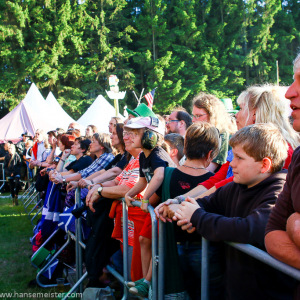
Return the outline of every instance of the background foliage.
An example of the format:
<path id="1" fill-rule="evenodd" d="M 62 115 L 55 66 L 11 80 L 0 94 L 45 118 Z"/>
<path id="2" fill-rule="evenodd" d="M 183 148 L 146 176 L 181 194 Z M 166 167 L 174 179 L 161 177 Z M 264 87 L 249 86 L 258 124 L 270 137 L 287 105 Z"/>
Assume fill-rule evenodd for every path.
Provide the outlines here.
<path id="1" fill-rule="evenodd" d="M 106 96 L 109 75 L 116 74 L 120 80 L 120 90 L 127 90 L 127 96 L 120 104 L 134 108 L 137 103 L 131 91 L 141 92 L 143 87 L 147 93 L 157 86 L 154 104 L 154 112 L 165 113 L 177 104 L 189 108 L 192 97 L 200 91 L 207 91 L 221 97 L 230 97 L 235 99 L 246 86 L 257 83 L 276 82 L 276 59 L 279 64 L 280 84 L 290 84 L 292 80 L 292 61 L 296 54 L 300 43 L 300 2 L 296 0 L 187 0 L 87 0 L 78 2 L 73 0 L 0 0 L 0 64 L 1 72 L 0 83 L 1 117 L 19 103 L 24 97 L 31 82 L 35 82 L 45 98 L 51 90 L 66 111 L 77 120 L 99 94 Z"/>

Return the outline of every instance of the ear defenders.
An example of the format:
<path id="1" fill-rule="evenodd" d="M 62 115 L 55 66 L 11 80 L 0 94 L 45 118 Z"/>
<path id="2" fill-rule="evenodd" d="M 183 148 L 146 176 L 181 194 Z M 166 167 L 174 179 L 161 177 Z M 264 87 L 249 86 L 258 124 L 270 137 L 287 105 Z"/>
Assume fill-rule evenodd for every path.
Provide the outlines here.
<path id="1" fill-rule="evenodd" d="M 154 149 L 158 141 L 158 137 L 156 133 L 148 129 L 147 128 L 144 132 L 144 133 L 141 140 L 142 147 L 148 150 L 150 150 Z"/>
<path id="2" fill-rule="evenodd" d="M 141 141 L 142 147 L 148 150 L 150 150 L 154 149 L 157 144 L 158 140 L 158 135 L 154 131 L 147 129 L 146 129 L 143 134 Z M 153 127 L 158 127 L 159 123 L 159 121 L 157 118 L 151 117 L 151 124 L 149 124 Z"/>

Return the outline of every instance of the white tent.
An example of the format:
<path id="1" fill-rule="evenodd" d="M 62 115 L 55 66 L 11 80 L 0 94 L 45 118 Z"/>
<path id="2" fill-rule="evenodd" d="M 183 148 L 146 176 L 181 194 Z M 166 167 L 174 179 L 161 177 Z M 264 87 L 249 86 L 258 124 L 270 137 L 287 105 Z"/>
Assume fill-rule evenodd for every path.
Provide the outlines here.
<path id="1" fill-rule="evenodd" d="M 23 101 L 9 113 L 0 120 L 0 141 L 8 140 L 17 141 L 26 130 L 33 136 L 37 129 L 42 129 L 47 132 L 48 131 L 60 127 L 67 129 L 69 123 L 73 121 L 67 114 L 63 115 L 60 110 L 64 111 L 55 100 L 44 101 L 45 100 L 34 83 L 32 83 Z"/>
<path id="2" fill-rule="evenodd" d="M 50 114 L 55 115 L 55 125 L 56 123 L 55 128 L 62 128 L 66 130 L 67 129 L 69 124 L 73 122 L 75 122 L 75 120 L 68 115 L 58 102 L 52 93 L 50 91 L 46 99 L 46 102 L 49 106 L 52 112 L 53 113 Z"/>
<path id="3" fill-rule="evenodd" d="M 99 95 L 83 115 L 79 118 L 77 122 L 82 125 L 86 127 L 89 125 L 95 125 L 98 129 L 101 133 L 102 132 L 108 133 L 108 125 L 111 118 L 115 116 L 115 108 L 101 95 Z M 124 118 L 121 114 L 117 115 L 122 119 L 124 119 Z"/>
<path id="4" fill-rule="evenodd" d="M 32 110 L 28 103 L 23 100 L 10 112 L 0 120 L 0 142 L 9 141 L 17 142 L 21 138 L 21 134 L 27 131 L 30 135 L 34 136 L 36 129 L 43 129 L 47 131 L 51 129 L 52 125 L 48 121 L 42 114 L 37 114 L 35 110 Z"/>

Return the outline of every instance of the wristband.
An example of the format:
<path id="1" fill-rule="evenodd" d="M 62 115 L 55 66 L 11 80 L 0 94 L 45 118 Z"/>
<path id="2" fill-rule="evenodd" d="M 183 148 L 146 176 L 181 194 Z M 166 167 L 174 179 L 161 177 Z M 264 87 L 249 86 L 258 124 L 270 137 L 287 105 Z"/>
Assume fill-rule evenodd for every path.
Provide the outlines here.
<path id="1" fill-rule="evenodd" d="M 176 196 L 174 199 L 178 200 L 179 204 L 183 202 L 183 200 L 184 202 L 186 197 L 182 195 L 178 195 L 180 196 Z"/>
<path id="2" fill-rule="evenodd" d="M 147 204 L 149 203 L 149 200 L 143 199 L 142 198 L 141 202 Z"/>

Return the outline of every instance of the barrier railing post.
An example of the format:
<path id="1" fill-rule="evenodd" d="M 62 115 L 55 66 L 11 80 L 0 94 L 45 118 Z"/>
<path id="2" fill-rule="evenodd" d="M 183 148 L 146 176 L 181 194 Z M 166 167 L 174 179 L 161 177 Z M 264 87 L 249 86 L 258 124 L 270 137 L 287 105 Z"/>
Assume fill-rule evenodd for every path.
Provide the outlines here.
<path id="1" fill-rule="evenodd" d="M 158 270 L 158 298 L 159 300 L 163 300 L 164 298 L 164 272 L 165 274 L 164 265 L 164 247 L 165 225 L 160 219 L 159 222 L 159 231 L 158 254 L 159 259 Z"/>
<path id="2" fill-rule="evenodd" d="M 122 212 L 123 218 L 122 223 L 123 227 L 122 231 L 123 235 L 123 276 L 121 275 L 110 265 L 107 266 L 108 271 L 117 279 L 124 285 L 124 293 L 122 299 L 123 300 L 129 299 L 129 292 L 127 287 L 127 283 L 129 280 L 129 268 L 130 268 L 129 264 L 128 243 L 128 208 L 124 198 L 122 198 L 122 206 Z M 159 264 L 158 255 L 158 247 L 157 226 L 157 222 L 153 207 L 150 205 L 147 207 L 151 217 L 152 227 L 152 291 L 153 291 L 152 295 L 152 299 L 157 300 L 158 298 L 158 262 Z M 136 207 L 140 207 L 142 202 L 137 201 L 133 201 L 132 205 Z"/>
<path id="3" fill-rule="evenodd" d="M 2 185 L 0 187 L 0 192 L 3 187 L 6 181 L 5 174 L 4 163 L 0 163 L 1 171 L 2 175 L 2 179 L 0 180 L 2 183 Z"/>
<path id="4" fill-rule="evenodd" d="M 155 215 L 153 207 L 150 204 L 148 207 L 149 214 L 150 212 L 152 227 L 152 295 L 153 295 L 152 299 L 158 299 L 158 290 L 159 292 L 158 285 L 159 281 L 158 274 L 158 268 L 161 261 L 158 252 L 158 232 L 156 215 Z"/>
<path id="5" fill-rule="evenodd" d="M 82 217 L 79 217 L 76 221 L 76 238 L 75 242 L 76 256 L 76 281 L 80 281 L 79 280 L 82 276 L 83 271 L 82 270 L 82 249 L 80 243 L 82 240 L 81 218 Z M 80 204 L 81 206 L 81 190 L 78 186 L 76 189 L 75 196 L 75 202 L 79 208 Z M 79 292 L 82 293 L 83 291 L 83 283 L 81 282 L 79 286 Z"/>
<path id="6" fill-rule="evenodd" d="M 123 299 L 127 299 L 128 297 L 128 291 L 126 285 L 129 279 L 129 272 L 128 267 L 129 263 L 128 258 L 128 229 L 127 231 L 128 225 L 128 208 L 126 204 L 124 197 L 122 200 L 123 224 L 123 276 L 125 284 L 124 285 L 124 292 L 122 300 Z"/>
<path id="7" fill-rule="evenodd" d="M 201 300 L 208 300 L 209 298 L 209 258 L 208 253 L 209 241 L 204 238 L 202 238 L 202 250 L 201 269 Z"/>

